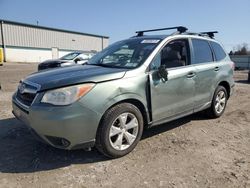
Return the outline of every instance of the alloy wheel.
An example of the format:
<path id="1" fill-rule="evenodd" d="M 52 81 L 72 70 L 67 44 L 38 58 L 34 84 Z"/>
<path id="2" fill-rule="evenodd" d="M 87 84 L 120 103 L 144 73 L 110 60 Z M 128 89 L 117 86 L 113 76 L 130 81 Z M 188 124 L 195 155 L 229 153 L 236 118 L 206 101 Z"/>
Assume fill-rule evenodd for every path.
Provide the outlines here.
<path id="1" fill-rule="evenodd" d="M 224 91 L 222 90 L 220 91 L 219 91 L 216 97 L 215 104 L 215 109 L 218 114 L 222 113 L 225 107 L 226 103 L 226 95 Z"/>
<path id="2" fill-rule="evenodd" d="M 139 126 L 138 124 L 138 120 L 135 115 L 134 115 L 131 113 L 122 113 L 116 118 L 112 124 L 112 125 L 109 132 L 109 140 L 112 147 L 117 150 L 124 150 L 128 148 L 133 144 L 137 137 L 138 133 Z"/>

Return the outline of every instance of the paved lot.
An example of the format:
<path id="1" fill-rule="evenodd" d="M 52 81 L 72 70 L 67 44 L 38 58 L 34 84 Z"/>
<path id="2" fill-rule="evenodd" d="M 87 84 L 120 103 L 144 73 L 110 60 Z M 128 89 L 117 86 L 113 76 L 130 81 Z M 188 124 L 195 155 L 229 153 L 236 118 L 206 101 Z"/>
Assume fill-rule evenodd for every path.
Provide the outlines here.
<path id="1" fill-rule="evenodd" d="M 236 86 L 236 90 L 234 95 L 230 100 L 224 115 L 218 119 L 208 119 L 201 113 L 197 114 L 144 131 L 143 139 L 132 153 L 120 159 L 110 160 L 102 156 L 95 150 L 87 152 L 81 150 L 75 151 L 67 151 L 55 149 L 49 146 L 44 145 L 34 140 L 30 133 L 19 121 L 15 119 L 11 113 L 11 96 L 15 90 L 20 79 L 35 71 L 38 65 L 34 64 L 26 64 L 8 63 L 0 68 L 0 82 L 2 86 L 0 93 L 0 187 L 250 187 L 250 84 L 246 83 L 247 76 L 246 71 L 235 72 Z"/>

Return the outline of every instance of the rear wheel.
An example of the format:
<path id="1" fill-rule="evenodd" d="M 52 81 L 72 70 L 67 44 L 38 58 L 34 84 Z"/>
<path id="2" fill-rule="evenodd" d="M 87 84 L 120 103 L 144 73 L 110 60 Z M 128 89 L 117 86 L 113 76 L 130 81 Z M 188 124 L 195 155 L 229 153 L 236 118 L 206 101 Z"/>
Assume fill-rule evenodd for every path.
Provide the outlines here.
<path id="1" fill-rule="evenodd" d="M 212 102 L 211 106 L 207 111 L 208 115 L 212 118 L 217 118 L 221 116 L 225 110 L 227 102 L 228 96 L 226 89 L 222 86 L 218 86 L 215 91 Z"/>
<path id="2" fill-rule="evenodd" d="M 96 140 L 96 147 L 100 152 L 109 157 L 114 158 L 122 157 L 132 151 L 140 140 L 143 130 L 143 118 L 141 113 L 139 109 L 135 106 L 129 103 L 122 103 L 115 106 L 110 109 L 105 113 L 97 133 Z"/>

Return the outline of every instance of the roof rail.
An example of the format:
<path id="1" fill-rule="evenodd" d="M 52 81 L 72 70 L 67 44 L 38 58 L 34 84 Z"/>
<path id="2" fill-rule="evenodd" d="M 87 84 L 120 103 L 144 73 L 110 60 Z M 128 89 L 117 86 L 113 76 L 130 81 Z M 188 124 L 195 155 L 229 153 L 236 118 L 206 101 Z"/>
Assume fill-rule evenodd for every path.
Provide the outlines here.
<path id="1" fill-rule="evenodd" d="M 180 34 L 186 32 L 188 29 L 186 27 L 180 26 L 178 26 L 176 27 L 163 28 L 148 30 L 137 31 L 136 30 L 137 36 L 144 36 L 142 35 L 146 32 L 161 31 L 164 30 L 168 30 L 177 29 L 177 30 Z"/>
<path id="2" fill-rule="evenodd" d="M 203 36 L 206 35 L 211 38 L 214 38 L 214 34 L 219 32 L 217 31 L 210 31 L 208 32 L 201 32 L 199 33 Z"/>

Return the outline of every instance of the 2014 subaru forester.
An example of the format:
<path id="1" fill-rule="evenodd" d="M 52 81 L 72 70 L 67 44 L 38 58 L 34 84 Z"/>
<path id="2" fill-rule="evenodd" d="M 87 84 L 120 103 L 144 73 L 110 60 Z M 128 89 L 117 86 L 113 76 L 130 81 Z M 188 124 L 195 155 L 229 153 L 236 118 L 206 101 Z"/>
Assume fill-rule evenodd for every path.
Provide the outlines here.
<path id="1" fill-rule="evenodd" d="M 113 44 L 97 54 L 87 64 L 77 66 L 38 72 L 30 75 L 19 83 L 17 92 L 13 96 L 13 114 L 22 121 L 43 141 L 57 148 L 68 149 L 89 148 L 94 146 L 105 155 L 114 158 L 124 156 L 135 148 L 141 137 L 144 128 L 161 124 L 199 111 L 206 110 L 210 116 L 215 118 L 221 116 L 225 109 L 228 99 L 232 93 L 234 85 L 233 76 L 234 64 L 218 42 L 213 39 L 215 32 L 195 33 L 189 33 L 185 27 L 176 27 L 153 30 L 139 31 L 137 36 Z M 154 35 L 144 36 L 145 32 L 177 28 L 177 31 L 170 35 Z"/>

